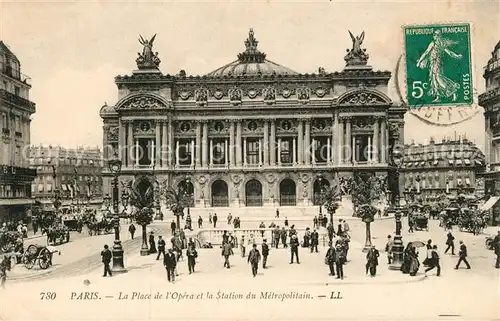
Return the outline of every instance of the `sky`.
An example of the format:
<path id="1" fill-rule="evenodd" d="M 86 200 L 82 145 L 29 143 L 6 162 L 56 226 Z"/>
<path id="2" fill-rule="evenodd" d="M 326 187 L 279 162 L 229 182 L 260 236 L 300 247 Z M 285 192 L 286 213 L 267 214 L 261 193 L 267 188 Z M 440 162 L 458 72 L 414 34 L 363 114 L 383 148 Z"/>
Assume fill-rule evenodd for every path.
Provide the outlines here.
<path id="1" fill-rule="evenodd" d="M 401 25 L 446 22 L 470 22 L 473 26 L 473 61 L 475 70 L 473 81 L 478 92 L 484 92 L 483 67 L 491 55 L 491 51 L 500 38 L 499 0 L 463 1 L 356 1 L 344 2 L 334 1 L 298 2 L 269 0 L 264 2 L 149 2 L 126 1 L 60 2 L 0 2 L 0 37 L 20 59 L 22 72 L 32 78 L 31 100 L 37 104 L 37 112 L 32 117 L 31 138 L 32 144 L 74 146 L 102 146 L 102 122 L 98 113 L 103 103 L 116 104 L 118 93 L 114 80 L 114 76 L 129 74 L 136 68 L 135 60 L 142 47 L 137 40 L 139 35 L 150 37 L 157 32 L 154 47 L 162 61 L 160 67 L 164 74 L 177 74 L 182 68 L 190 75 L 203 75 L 236 59 L 237 53 L 242 52 L 249 28 L 253 28 L 261 50 L 267 54 L 267 58 L 298 72 L 313 73 L 321 66 L 328 72 L 341 71 L 345 64 L 343 58 L 351 43 L 348 30 L 356 34 L 366 31 L 364 46 L 370 55 L 369 62 L 376 70 L 394 71 L 397 59 L 403 52 Z M 405 140 L 425 143 L 431 136 L 438 138 L 464 133 L 482 148 L 484 141 L 484 126 L 482 109 L 476 116 L 464 123 L 451 127 L 438 127 L 425 124 L 413 115 L 407 114 L 405 118 Z"/>

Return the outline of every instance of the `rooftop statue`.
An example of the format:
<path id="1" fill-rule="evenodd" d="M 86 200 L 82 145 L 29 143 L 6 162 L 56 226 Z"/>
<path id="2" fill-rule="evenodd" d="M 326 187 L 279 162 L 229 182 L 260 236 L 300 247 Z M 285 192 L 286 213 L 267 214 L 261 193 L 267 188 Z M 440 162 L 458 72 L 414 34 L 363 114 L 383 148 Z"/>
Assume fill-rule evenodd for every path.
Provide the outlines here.
<path id="1" fill-rule="evenodd" d="M 347 54 L 344 58 L 347 66 L 366 65 L 369 57 L 366 53 L 366 49 L 362 49 L 361 46 L 363 43 L 365 34 L 364 31 L 359 36 L 355 36 L 349 31 L 350 36 L 352 40 L 352 49 L 347 49 Z"/>
<path id="2" fill-rule="evenodd" d="M 140 34 L 139 42 L 143 45 L 143 49 L 142 54 L 138 52 L 138 57 L 136 60 L 137 65 L 139 69 L 157 69 L 161 61 L 158 56 L 158 52 L 153 54 L 152 48 L 154 40 L 155 40 L 156 34 L 149 40 L 145 39 Z"/>

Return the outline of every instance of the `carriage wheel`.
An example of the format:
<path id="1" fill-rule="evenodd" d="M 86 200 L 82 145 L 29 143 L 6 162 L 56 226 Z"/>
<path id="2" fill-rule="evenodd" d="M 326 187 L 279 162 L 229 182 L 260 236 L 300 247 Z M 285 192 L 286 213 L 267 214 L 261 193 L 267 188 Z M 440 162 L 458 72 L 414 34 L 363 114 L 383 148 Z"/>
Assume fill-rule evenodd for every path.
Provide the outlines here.
<path id="1" fill-rule="evenodd" d="M 50 265 L 50 259 L 51 255 L 50 251 L 46 248 L 43 248 L 40 252 L 38 257 L 40 269 L 47 269 Z"/>
<path id="2" fill-rule="evenodd" d="M 29 245 L 23 257 L 23 262 L 24 266 L 28 269 L 32 269 L 35 264 L 36 260 L 36 257 L 38 249 L 36 245 L 32 244 L 30 245 Z"/>

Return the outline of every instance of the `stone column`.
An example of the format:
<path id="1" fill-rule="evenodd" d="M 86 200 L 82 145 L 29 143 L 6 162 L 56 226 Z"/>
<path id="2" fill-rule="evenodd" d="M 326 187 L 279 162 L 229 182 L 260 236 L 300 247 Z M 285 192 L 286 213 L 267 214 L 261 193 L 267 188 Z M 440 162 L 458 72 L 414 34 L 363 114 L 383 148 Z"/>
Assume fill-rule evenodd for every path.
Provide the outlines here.
<path id="1" fill-rule="evenodd" d="M 338 119 L 338 112 L 335 112 L 332 128 L 332 135 L 330 143 L 331 162 L 334 164 L 338 164 L 337 160 L 338 156 L 337 154 L 338 154 L 335 149 L 338 145 L 338 140 L 337 142 L 338 135 L 337 133 L 339 124 Z"/>
<path id="2" fill-rule="evenodd" d="M 247 137 L 243 138 L 243 165 L 247 165 L 247 157 L 246 159 L 247 151 L 247 138 L 245 138 Z"/>
<path id="3" fill-rule="evenodd" d="M 156 133 L 155 148 L 154 153 L 156 154 L 155 161 L 155 167 L 159 168 L 161 164 L 160 162 L 161 158 L 161 133 L 161 124 L 160 120 L 156 120 Z"/>
<path id="4" fill-rule="evenodd" d="M 125 166 L 127 167 L 128 166 L 132 167 L 134 163 L 134 156 L 132 152 L 134 147 L 133 127 L 133 122 L 131 121 L 129 121 L 127 125 L 128 125 L 128 135 L 127 148 L 128 158 L 127 162 Z"/>
<path id="5" fill-rule="evenodd" d="M 277 162 L 278 166 L 282 165 L 281 164 L 281 138 L 278 138 L 277 153 L 277 159 L 278 157 Z"/>
<path id="6" fill-rule="evenodd" d="M 384 117 L 381 121 L 381 139 L 380 144 L 381 146 L 379 154 L 380 154 L 381 163 L 387 163 L 387 158 L 386 160 L 387 154 L 387 143 L 386 145 L 388 135 L 386 125 L 386 120 Z"/>
<path id="7" fill-rule="evenodd" d="M 236 160 L 237 166 L 242 166 L 242 155 L 241 151 L 242 137 L 242 124 L 240 120 L 237 124 L 236 133 L 236 141 L 235 146 L 236 156 Z"/>
<path id="8" fill-rule="evenodd" d="M 338 141 L 336 148 L 337 148 L 338 156 L 337 162 L 339 165 L 344 163 L 343 153 L 344 149 L 344 125 L 345 119 L 341 117 L 339 124 L 337 132 L 337 143 Z"/>
<path id="9" fill-rule="evenodd" d="M 298 121 L 298 129 L 297 146 L 298 151 L 299 151 L 297 156 L 298 160 L 298 164 L 303 164 L 303 160 L 304 152 L 303 154 L 304 149 L 303 142 L 304 144 L 303 138 L 304 140 L 304 135 L 303 122 L 300 118 Z"/>
<path id="10" fill-rule="evenodd" d="M 136 139 L 135 146 L 136 147 L 135 150 L 135 166 L 139 166 L 139 141 L 140 140 Z"/>
<path id="11" fill-rule="evenodd" d="M 168 123 L 168 137 L 169 141 L 168 146 L 168 156 L 167 160 L 169 166 L 173 166 L 174 164 L 173 160 L 174 152 L 176 152 L 175 147 L 174 127 L 174 123 L 171 118 L 169 118 Z"/>
<path id="12" fill-rule="evenodd" d="M 371 136 L 368 136 L 368 147 L 367 160 L 370 164 L 372 162 L 373 158 L 371 152 L 373 150 L 372 145 L 372 141 L 370 140 L 372 140 Z"/>
<path id="13" fill-rule="evenodd" d="M 327 163 L 330 164 L 331 160 L 331 139 L 329 138 L 327 138 Z"/>
<path id="14" fill-rule="evenodd" d="M 232 120 L 231 119 L 230 126 L 230 134 L 229 145 L 230 143 L 229 149 L 230 166 L 235 166 L 235 138 L 234 134 L 235 128 L 235 122 Z"/>
<path id="15" fill-rule="evenodd" d="M 196 121 L 196 140 L 195 138 L 196 149 L 195 153 L 196 159 L 196 167 L 200 167 L 201 165 L 201 153 L 202 137 L 201 139 L 202 131 L 202 123 L 198 121 L 197 123 Z"/>
<path id="16" fill-rule="evenodd" d="M 259 152 L 259 165 L 262 166 L 263 160 L 262 141 L 263 140 L 259 138 L 258 144 Z"/>
<path id="17" fill-rule="evenodd" d="M 213 164 L 213 158 L 214 152 L 213 143 L 213 139 L 210 139 L 209 142 L 209 155 L 208 157 L 210 166 L 214 165 Z M 218 144 L 217 147 L 219 147 Z"/>
<path id="18" fill-rule="evenodd" d="M 267 120 L 264 120 L 264 128 L 263 149 L 263 165 L 265 166 L 269 165 L 269 153 L 270 149 L 269 142 L 269 124 Z M 262 153 L 262 149 L 258 152 Z"/>
<path id="19" fill-rule="evenodd" d="M 316 139 L 313 138 L 312 140 L 311 157 L 312 155 L 312 164 L 315 165 L 316 163 L 315 150 L 316 152 Z"/>
<path id="20" fill-rule="evenodd" d="M 351 146 L 352 139 L 351 130 L 351 117 L 347 117 L 349 118 L 346 118 L 346 142 L 348 150 L 348 153 L 350 153 L 350 159 L 352 163 L 354 159 L 354 153 L 353 149 L 354 147 L 353 143 Z"/>
<path id="21" fill-rule="evenodd" d="M 190 165 L 193 166 L 194 166 L 195 152 L 195 141 L 193 140 L 191 140 L 190 148 L 191 154 L 191 160 Z"/>
<path id="22" fill-rule="evenodd" d="M 203 167 L 207 167 L 209 158 L 208 157 L 208 122 L 204 121 L 203 123 L 202 121 L 203 126 L 202 143 L 202 155 L 201 153 L 202 159 L 202 165 Z"/>
<path id="23" fill-rule="evenodd" d="M 119 138 L 118 147 L 120 151 L 119 155 L 118 156 L 120 160 L 124 163 L 126 162 L 126 150 L 125 146 L 126 140 L 125 136 L 126 134 L 125 126 L 126 126 L 124 121 L 122 120 L 120 120 L 119 125 Z"/>
<path id="24" fill-rule="evenodd" d="M 376 163 L 378 163 L 380 162 L 379 153 L 380 148 L 379 143 L 380 133 L 379 126 L 379 122 L 380 118 L 378 117 L 376 117 L 374 123 L 373 145 L 373 157 L 372 161 Z"/>
<path id="25" fill-rule="evenodd" d="M 305 122 L 305 129 L 304 148 L 305 165 L 310 165 L 311 157 L 311 148 L 310 143 L 311 145 L 310 138 L 310 119 L 307 119 Z"/>
<path id="26" fill-rule="evenodd" d="M 292 163 L 295 165 L 297 161 L 297 155 L 296 140 L 297 139 L 293 138 L 292 151 L 293 152 L 292 159 Z"/>
<path id="27" fill-rule="evenodd" d="M 149 141 L 151 142 L 150 147 L 151 148 L 150 151 L 151 152 L 150 155 L 151 155 L 150 164 L 151 167 L 155 166 L 156 155 L 155 151 L 156 151 L 155 147 L 156 147 L 155 141 L 156 140 L 152 139 Z"/>
<path id="28" fill-rule="evenodd" d="M 269 149 L 270 151 L 270 165 L 275 167 L 276 163 L 276 126 L 274 118 L 272 121 L 271 119 L 271 124 L 270 143 Z"/>
<path id="29" fill-rule="evenodd" d="M 228 165 L 229 160 L 228 149 L 229 151 L 228 143 L 228 139 L 225 139 L 224 144 L 224 161 L 225 165 Z"/>
<path id="30" fill-rule="evenodd" d="M 179 142 L 180 141 L 176 140 L 175 145 L 175 154 L 176 152 L 175 157 L 176 155 L 175 160 L 175 165 L 178 167 L 180 163 L 179 156 L 179 151 L 180 145 L 179 147 Z"/>
<path id="31" fill-rule="evenodd" d="M 167 121 L 163 121 L 162 124 L 162 141 L 161 148 L 162 152 L 161 161 L 161 167 L 167 167 L 168 165 L 167 160 L 167 156 L 170 151 L 169 152 L 168 145 L 168 130 Z"/>
<path id="32" fill-rule="evenodd" d="M 352 142 L 350 150 L 351 150 L 351 163 L 353 163 L 353 165 L 356 161 L 355 148 L 356 148 L 355 141 L 355 136 L 352 136 L 352 138 L 351 142 Z"/>

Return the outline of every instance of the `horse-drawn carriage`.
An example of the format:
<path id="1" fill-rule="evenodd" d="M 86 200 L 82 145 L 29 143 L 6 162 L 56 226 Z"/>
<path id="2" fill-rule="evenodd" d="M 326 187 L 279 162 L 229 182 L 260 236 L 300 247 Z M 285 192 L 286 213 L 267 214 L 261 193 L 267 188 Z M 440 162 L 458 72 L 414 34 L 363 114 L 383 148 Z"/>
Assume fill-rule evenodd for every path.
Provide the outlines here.
<path id="1" fill-rule="evenodd" d="M 53 249 L 52 250 L 48 247 L 32 244 L 31 243 L 26 250 L 23 255 L 22 260 L 23 265 L 28 269 L 32 269 L 37 263 L 41 269 L 46 269 L 52 265 L 52 259 L 53 253 L 58 252 L 57 250 Z"/>
<path id="2" fill-rule="evenodd" d="M 415 230 L 419 231 L 424 230 L 428 231 L 429 230 L 428 225 L 429 218 L 424 213 L 420 213 L 416 215 L 415 214 L 414 219 L 415 224 L 414 226 Z"/>
<path id="3" fill-rule="evenodd" d="M 67 213 L 62 215 L 62 220 L 63 224 L 68 230 L 73 231 L 77 231 L 81 234 L 83 225 L 79 214 L 71 213 Z"/>
<path id="4" fill-rule="evenodd" d="M 4 231 L 0 232 L 0 253 L 3 253 L 14 252 L 20 249 L 22 249 L 23 243 L 22 239 L 22 235 L 20 232 L 14 231 Z"/>

